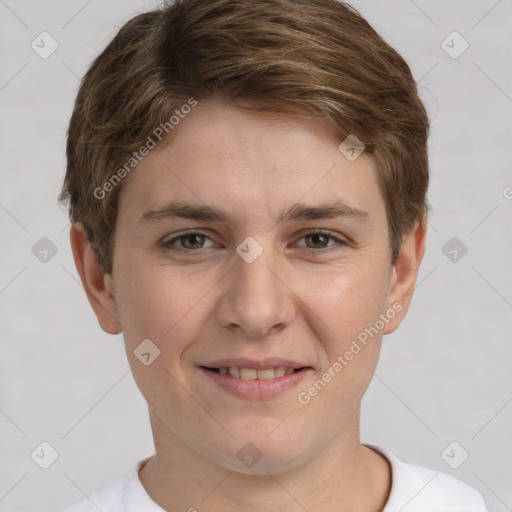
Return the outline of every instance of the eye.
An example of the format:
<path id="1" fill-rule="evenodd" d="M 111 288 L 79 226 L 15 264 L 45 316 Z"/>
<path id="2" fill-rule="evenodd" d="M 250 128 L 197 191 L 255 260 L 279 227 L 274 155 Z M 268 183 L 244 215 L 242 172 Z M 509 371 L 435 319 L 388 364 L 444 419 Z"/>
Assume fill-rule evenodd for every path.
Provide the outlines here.
<path id="1" fill-rule="evenodd" d="M 203 244 L 206 239 L 211 240 L 209 237 L 199 232 L 192 232 L 183 234 L 172 239 L 164 242 L 163 246 L 167 249 L 172 250 L 181 251 L 185 250 L 192 251 L 204 248 Z M 180 246 L 176 247 L 175 245 L 177 241 L 180 241 Z"/>
<path id="2" fill-rule="evenodd" d="M 163 247 L 167 250 L 176 251 L 195 251 L 200 249 L 209 248 L 204 246 L 205 241 L 209 240 L 213 242 L 208 236 L 198 231 L 194 231 L 173 238 L 163 243 Z M 300 247 L 305 247 L 314 251 L 335 246 L 346 245 L 345 241 L 335 236 L 328 232 L 322 231 L 311 231 L 303 235 L 300 239 L 306 240 L 306 245 L 297 245 Z M 328 244 L 329 241 L 335 241 L 331 244 Z M 209 247 L 215 247 L 215 243 Z M 308 241 L 312 243 L 310 245 Z"/>
<path id="3" fill-rule="evenodd" d="M 317 249 L 324 249 L 328 247 L 332 247 L 335 245 L 344 245 L 347 243 L 345 241 L 335 236 L 328 232 L 322 231 L 311 231 L 311 232 L 304 234 L 301 238 L 312 242 L 313 247 L 306 245 L 306 247 L 314 250 Z M 326 245 L 330 239 L 338 243 L 335 243 L 330 245 Z M 319 244 L 322 247 L 318 247 Z"/>

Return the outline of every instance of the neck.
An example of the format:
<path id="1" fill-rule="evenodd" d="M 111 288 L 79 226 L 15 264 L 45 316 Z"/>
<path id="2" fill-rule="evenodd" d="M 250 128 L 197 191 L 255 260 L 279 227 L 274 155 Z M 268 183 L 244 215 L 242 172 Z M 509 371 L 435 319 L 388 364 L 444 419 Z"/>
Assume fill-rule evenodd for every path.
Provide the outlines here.
<path id="1" fill-rule="evenodd" d="M 265 471 L 259 474 L 247 474 L 234 471 L 216 462 L 183 443 L 171 432 L 150 408 L 150 417 L 155 443 L 155 454 L 139 472 L 139 477 L 150 498 L 165 510 L 207 511 L 212 512 L 229 510 L 234 512 L 250 510 L 254 512 L 268 512 L 276 510 L 321 510 L 325 512 L 380 512 L 386 503 L 390 490 L 390 467 L 385 458 L 360 443 L 358 435 L 348 439 L 344 436 L 327 444 L 311 458 L 284 472 Z"/>

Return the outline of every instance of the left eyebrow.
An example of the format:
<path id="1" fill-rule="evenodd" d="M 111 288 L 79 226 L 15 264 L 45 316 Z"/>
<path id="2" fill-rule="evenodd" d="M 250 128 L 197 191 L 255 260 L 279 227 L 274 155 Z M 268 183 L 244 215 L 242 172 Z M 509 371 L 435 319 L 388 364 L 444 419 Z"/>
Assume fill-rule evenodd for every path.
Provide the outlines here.
<path id="1" fill-rule="evenodd" d="M 368 212 L 348 205 L 342 201 L 335 201 L 337 202 L 320 205 L 310 206 L 298 203 L 290 208 L 280 216 L 278 222 L 283 222 L 301 220 L 313 220 L 339 218 L 349 218 L 363 222 L 370 222 L 370 216 Z"/>
<path id="2" fill-rule="evenodd" d="M 313 206 L 297 203 L 280 214 L 277 223 L 304 220 L 316 220 L 338 218 L 348 218 L 363 222 L 370 222 L 370 216 L 368 212 L 348 205 L 342 201 L 335 201 L 337 202 Z M 208 205 L 196 205 L 180 201 L 176 201 L 167 204 L 158 209 L 147 211 L 140 218 L 138 223 L 152 221 L 168 220 L 174 218 L 184 218 L 204 222 L 226 222 L 229 218 L 227 212 L 214 206 Z"/>

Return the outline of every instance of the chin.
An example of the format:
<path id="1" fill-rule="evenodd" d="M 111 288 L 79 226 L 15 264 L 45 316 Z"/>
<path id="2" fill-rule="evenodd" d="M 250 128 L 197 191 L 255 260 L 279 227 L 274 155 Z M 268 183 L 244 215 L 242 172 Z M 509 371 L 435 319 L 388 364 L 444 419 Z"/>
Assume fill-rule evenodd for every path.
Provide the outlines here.
<path id="1" fill-rule="evenodd" d="M 251 440 L 245 436 L 246 441 L 240 442 L 232 441 L 229 447 L 223 455 L 219 454 L 217 462 L 230 470 L 243 474 L 252 475 L 263 475 L 283 473 L 292 469 L 301 463 L 301 459 L 305 459 L 305 454 L 300 453 L 295 443 L 290 443 L 284 444 L 281 440 L 277 438 L 271 441 L 264 433 L 259 436 L 253 436 Z"/>

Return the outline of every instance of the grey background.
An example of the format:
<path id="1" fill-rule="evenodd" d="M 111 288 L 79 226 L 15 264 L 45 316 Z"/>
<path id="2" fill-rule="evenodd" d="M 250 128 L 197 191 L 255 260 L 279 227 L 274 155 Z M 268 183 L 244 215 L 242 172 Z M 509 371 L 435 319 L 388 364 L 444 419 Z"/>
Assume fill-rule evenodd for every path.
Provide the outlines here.
<path id="1" fill-rule="evenodd" d="M 453 1 L 427 0 L 353 1 L 382 36 L 409 62 L 431 116 L 430 156 L 432 180 L 429 198 L 432 208 L 426 253 L 411 310 L 399 331 L 385 338 L 377 373 L 363 401 L 362 441 L 389 448 L 405 460 L 454 475 L 480 490 L 492 512 L 512 510 L 512 385 L 511 367 L 512 343 L 511 231 L 512 191 L 511 159 L 512 89 L 511 0 Z M 0 126 L 2 186 L 0 192 L 1 263 L 0 268 L 0 511 L 56 511 L 97 487 L 123 477 L 137 461 L 154 452 L 146 405 L 131 376 L 121 336 L 107 336 L 98 325 L 75 272 L 68 239 L 68 218 L 56 202 L 63 177 L 65 132 L 79 81 L 89 63 L 128 18 L 157 4 L 149 1 L 49 0 L 44 2 L 0 0 L 0 41 L 3 62 L 0 71 Z M 42 441 L 50 442 L 60 456 L 47 470 L 40 468 L 30 456 Z M 43 60 L 30 46 L 42 31 L 48 31 L 60 46 L 49 58 Z M 469 43 L 469 48 L 455 60 L 440 45 L 455 30 Z M 457 469 L 451 469 L 440 454 L 453 440 L 461 444 L 450 454 L 455 461 L 465 449 L 470 457 Z M 58 252 L 42 263 L 31 250 L 42 237 L 50 239 Z M 443 247 L 454 236 L 469 250 L 454 263 L 443 252 Z"/>

